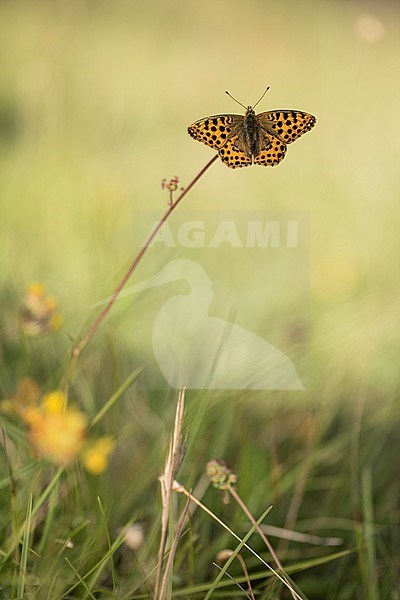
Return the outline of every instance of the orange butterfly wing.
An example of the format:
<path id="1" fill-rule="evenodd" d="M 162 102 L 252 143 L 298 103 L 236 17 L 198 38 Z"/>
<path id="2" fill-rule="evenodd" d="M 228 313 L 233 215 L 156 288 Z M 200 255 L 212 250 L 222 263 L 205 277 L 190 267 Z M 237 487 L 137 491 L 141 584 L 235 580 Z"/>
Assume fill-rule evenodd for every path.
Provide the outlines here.
<path id="1" fill-rule="evenodd" d="M 225 143 L 218 153 L 221 159 L 228 167 L 233 168 L 238 168 L 252 165 L 252 157 L 247 154 L 240 149 L 234 142 L 237 142 L 238 136 L 234 136 Z"/>
<path id="2" fill-rule="evenodd" d="M 276 135 L 286 144 L 292 143 L 302 135 L 314 127 L 316 119 L 313 115 L 300 111 L 281 109 L 283 110 L 268 111 L 257 115 L 257 120 L 261 127 L 267 132 Z"/>
<path id="3" fill-rule="evenodd" d="M 232 136 L 236 134 L 237 130 L 242 126 L 244 118 L 242 115 L 230 114 L 225 114 L 223 115 L 216 115 L 204 118 L 197 121 L 188 127 L 188 132 L 190 136 L 212 148 L 218 150 L 223 147 Z"/>
<path id="4" fill-rule="evenodd" d="M 254 158 L 254 164 L 265 166 L 275 166 L 279 164 L 284 158 L 286 153 L 287 147 L 279 138 L 274 135 L 269 134 L 265 133 L 266 140 L 266 144 L 261 150 Z"/>

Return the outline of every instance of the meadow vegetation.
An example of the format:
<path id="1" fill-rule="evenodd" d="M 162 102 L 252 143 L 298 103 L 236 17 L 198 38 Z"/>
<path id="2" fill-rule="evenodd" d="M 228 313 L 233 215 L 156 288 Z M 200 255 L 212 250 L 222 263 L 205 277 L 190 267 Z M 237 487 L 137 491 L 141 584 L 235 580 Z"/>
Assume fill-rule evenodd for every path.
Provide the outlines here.
<path id="1" fill-rule="evenodd" d="M 54 2 L 5 1 L 0 4 L 0 237 L 0 354 L 0 599 L 73 600 L 78 599 L 225 598 L 340 600 L 400 600 L 399 483 L 399 278 L 400 226 L 398 154 L 400 80 L 392 75 L 399 68 L 399 7 L 394 3 L 352 3 L 285 0 L 279 3 L 221 1 L 206 10 L 204 3 L 61 0 Z M 167 211 L 169 196 L 161 182 L 179 176 L 179 185 L 186 186 L 212 157 L 212 151 L 188 138 L 186 126 L 205 115 L 241 111 L 224 93 L 226 88 L 247 105 L 255 101 L 267 84 L 272 86 L 258 110 L 291 107 L 316 114 L 317 127 L 289 148 L 286 159 L 276 168 L 253 167 L 232 171 L 217 160 L 172 214 L 170 223 L 179 223 L 179 211 L 192 211 L 193 219 L 214 222 L 221 215 L 265 215 L 274 221 L 294 214 L 309 227 L 300 258 L 304 270 L 271 252 L 255 286 L 250 256 L 225 247 L 219 252 L 195 249 L 214 279 L 212 314 L 254 330 L 286 351 L 298 368 L 306 390 L 172 390 L 153 369 L 149 342 L 154 314 L 171 295 L 170 283 L 114 304 L 67 378 L 72 350 L 102 310 L 94 305 L 113 293 L 148 234 L 150 225 Z M 171 260 L 194 257 L 193 249 L 157 246 L 151 247 L 129 283 L 136 283 L 158 273 Z M 233 268 L 237 274 L 232 289 L 227 283 Z M 182 341 L 190 351 L 196 339 Z M 263 323 L 254 322 L 262 310 Z M 178 292 L 188 293 L 181 281 Z"/>

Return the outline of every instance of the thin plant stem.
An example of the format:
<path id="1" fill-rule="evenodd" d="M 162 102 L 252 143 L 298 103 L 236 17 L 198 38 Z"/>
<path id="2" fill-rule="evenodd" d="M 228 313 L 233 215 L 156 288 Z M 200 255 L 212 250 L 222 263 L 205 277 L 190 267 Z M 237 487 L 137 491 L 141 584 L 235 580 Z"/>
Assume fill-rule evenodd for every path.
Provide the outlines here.
<path id="1" fill-rule="evenodd" d="M 257 523 L 255 519 L 239 495 L 237 491 L 234 487 L 230 487 L 229 491 L 232 496 L 246 514 L 253 525 L 257 525 L 256 530 L 266 545 L 277 566 L 281 571 L 284 577 L 287 578 L 287 583 L 292 596 L 295 600 L 294 590 L 292 589 L 290 581 L 273 547 L 264 533 L 261 528 Z"/>
<path id="2" fill-rule="evenodd" d="M 220 519 L 209 509 L 179 483 L 175 481 L 173 490 L 177 493 L 183 493 L 193 502 L 210 516 L 231 534 L 235 538 L 240 542 L 244 541 Z M 286 578 L 282 576 L 272 567 L 257 553 L 246 543 L 243 545 L 266 567 L 289 589 L 293 597 L 297 600 L 303 600 L 292 587 L 290 583 L 287 579 L 287 575 L 283 569 L 283 574 Z"/>
<path id="3" fill-rule="evenodd" d="M 179 520 L 172 544 L 170 550 L 166 564 L 159 594 L 160 600 L 164 600 L 166 593 L 168 582 L 171 576 L 172 572 L 173 563 L 178 545 L 185 523 L 188 510 L 190 503 L 190 499 L 188 498 L 182 513 Z"/>
<path id="4" fill-rule="evenodd" d="M 161 533 L 158 557 L 158 565 L 154 590 L 154 598 L 163 598 L 160 594 L 160 587 L 162 587 L 162 568 L 167 541 L 168 525 L 171 511 L 172 491 L 174 478 L 182 460 L 183 454 L 183 446 L 182 429 L 184 416 L 185 396 L 185 389 L 181 389 L 178 398 L 175 418 L 174 429 L 163 473 L 159 478 L 161 486 L 162 502 L 161 525 Z M 172 567 L 172 563 L 168 563 L 169 567 L 165 569 L 165 574 Z M 183 528 L 184 522 L 181 523 Z M 187 511 L 185 510 L 185 518 Z"/>
<path id="5" fill-rule="evenodd" d="M 68 369 L 63 389 L 67 389 L 74 375 L 79 356 L 86 347 L 104 319 L 112 307 L 115 301 L 148 250 L 156 235 L 178 205 L 197 182 L 217 159 L 219 154 L 216 154 L 194 178 L 186 188 L 182 192 L 174 203 L 168 205 L 168 208 L 160 220 L 154 227 L 150 233 L 139 251 L 134 258 L 129 268 L 112 295 L 108 303 L 89 328 L 79 343 L 74 346 L 72 350 L 70 363 Z"/>
<path id="6" fill-rule="evenodd" d="M 226 570 L 224 575 L 230 579 L 245 595 L 248 600 L 255 600 L 254 595 L 252 592 L 250 579 L 249 581 L 248 577 L 248 573 L 246 568 L 246 573 L 245 575 L 246 581 L 248 585 L 251 596 L 246 591 L 244 587 L 232 576 Z M 236 557 L 239 561 L 241 565 L 245 567 L 245 563 L 239 552 Z M 221 571 L 223 570 L 220 565 L 214 562 L 213 561 L 212 565 Z"/>
<path id="7" fill-rule="evenodd" d="M 243 572 L 245 576 L 248 587 L 248 591 L 250 596 L 250 600 L 255 600 L 254 594 L 252 588 L 250 579 L 249 575 L 245 561 L 241 555 L 241 553 L 237 554 L 236 558 L 239 562 L 242 568 Z"/>

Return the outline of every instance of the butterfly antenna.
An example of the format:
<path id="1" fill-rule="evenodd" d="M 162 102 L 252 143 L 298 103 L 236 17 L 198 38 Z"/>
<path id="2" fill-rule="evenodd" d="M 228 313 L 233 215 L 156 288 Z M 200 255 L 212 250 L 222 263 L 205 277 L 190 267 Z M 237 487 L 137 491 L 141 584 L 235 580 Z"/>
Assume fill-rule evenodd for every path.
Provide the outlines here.
<path id="1" fill-rule="evenodd" d="M 256 103 L 254 104 L 253 109 L 257 106 L 264 97 L 270 88 L 270 86 L 268 86 L 265 91 L 264 91 L 262 95 Z"/>
<path id="2" fill-rule="evenodd" d="M 227 91 L 225 93 L 230 97 L 236 102 L 240 105 L 245 109 L 247 109 L 247 107 L 242 104 L 242 103 L 235 98 Z"/>

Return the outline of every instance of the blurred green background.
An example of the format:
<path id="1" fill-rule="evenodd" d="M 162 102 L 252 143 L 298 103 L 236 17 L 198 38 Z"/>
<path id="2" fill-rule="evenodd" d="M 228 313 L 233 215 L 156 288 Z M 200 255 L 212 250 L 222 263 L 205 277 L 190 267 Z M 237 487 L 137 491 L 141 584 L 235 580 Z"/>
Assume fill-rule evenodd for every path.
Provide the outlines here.
<path id="1" fill-rule="evenodd" d="M 227 88 L 245 104 L 254 103 L 267 83 L 272 87 L 258 110 L 289 107 L 316 113 L 318 126 L 289 149 L 285 161 L 276 169 L 251 168 L 233 171 L 217 163 L 187 199 L 186 205 L 195 210 L 307 210 L 311 221 L 311 274 L 315 354 L 349 368 L 349 357 L 373 370 L 373 380 L 391 386 L 399 365 L 392 362 L 396 355 L 399 230 L 400 213 L 397 192 L 399 78 L 397 74 L 399 48 L 397 5 L 383 2 L 367 10 L 363 3 L 317 2 L 221 2 L 211 7 L 199 3 L 73 2 L 1 3 L 0 36 L 1 83 L 0 108 L 2 216 L 0 226 L 3 245 L 1 275 L 5 288 L 12 282 L 18 293 L 30 279 L 43 281 L 62 298 L 68 329 L 74 333 L 88 315 L 88 307 L 110 290 L 147 232 L 135 230 L 135 209 L 164 211 L 166 196 L 160 190 L 161 179 L 177 174 L 186 185 L 212 155 L 212 150 L 191 141 L 185 127 L 203 115 L 241 111 L 223 92 Z"/>
<path id="2" fill-rule="evenodd" d="M 308 471 L 300 515 L 305 521 L 323 517 L 353 518 L 362 466 L 373 470 L 377 519 L 398 518 L 398 440 L 399 412 L 395 405 L 399 387 L 399 291 L 400 217 L 399 194 L 400 9 L 397 2 L 381 2 L 222 0 L 214 3 L 63 0 L 30 2 L 17 0 L 0 2 L 0 171 L 1 221 L 0 287 L 2 302 L 2 384 L 7 395 L 21 376 L 32 375 L 48 390 L 59 385 L 73 337 L 93 321 L 92 304 L 112 291 L 148 232 L 135 226 L 135 214 L 144 210 L 163 214 L 167 199 L 160 180 L 177 175 L 186 186 L 212 156 L 212 150 L 188 138 L 187 125 L 206 115 L 242 111 L 223 93 L 227 89 L 245 105 L 254 103 L 267 84 L 272 87 L 257 109 L 292 108 L 314 113 L 317 119 L 316 129 L 288 148 L 287 158 L 276 168 L 229 169 L 218 161 L 183 202 L 195 211 L 227 210 L 307 211 L 310 221 L 310 283 L 305 358 L 312 383 L 304 393 L 251 395 L 213 393 L 188 395 L 189 472 L 191 485 L 215 453 L 239 466 L 252 510 L 261 511 L 270 498 L 264 485 L 277 485 L 278 472 L 270 479 L 257 465 L 290 475 L 280 493 L 272 492 L 280 501 L 271 518 L 281 527 L 302 465 L 322 464 L 321 472 Z M 120 431 L 120 448 L 114 472 L 102 486 L 114 528 L 133 511 L 156 526 L 158 512 L 147 503 L 157 496 L 156 480 L 162 463 L 168 432 L 162 417 L 174 411 L 175 392 L 142 395 L 133 391 L 108 421 L 109 432 Z M 116 308 L 81 359 L 73 393 L 88 410 L 101 405 L 142 358 L 128 343 L 126 331 L 140 316 L 140 300 L 137 315 Z M 59 297 L 65 320 L 64 331 L 33 344 L 31 359 L 22 361 L 16 329 L 18 304 L 29 281 L 40 281 Z M 355 568 L 341 588 L 321 594 L 311 574 L 304 577 L 310 598 L 365 598 L 361 590 L 372 589 L 354 561 L 338 568 Z M 382 577 L 382 598 L 399 598 L 387 560 L 370 577 Z M 142 264 L 147 276 L 175 256 L 151 252 Z M 199 567 L 200 579 L 209 577 L 208 531 L 200 533 L 204 562 Z M 297 312 L 297 294 L 284 298 L 282 319 Z M 138 488 L 119 477 L 125 470 L 139 483 Z M 310 418 L 316 433 L 310 452 Z M 385 558 L 394 550 L 382 542 Z M 333 570 L 326 579 L 338 582 Z"/>

